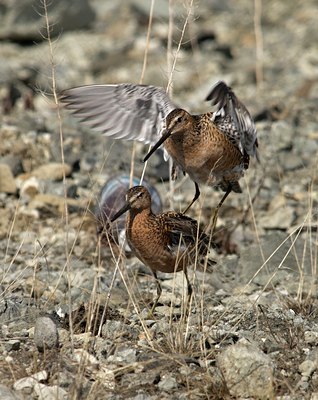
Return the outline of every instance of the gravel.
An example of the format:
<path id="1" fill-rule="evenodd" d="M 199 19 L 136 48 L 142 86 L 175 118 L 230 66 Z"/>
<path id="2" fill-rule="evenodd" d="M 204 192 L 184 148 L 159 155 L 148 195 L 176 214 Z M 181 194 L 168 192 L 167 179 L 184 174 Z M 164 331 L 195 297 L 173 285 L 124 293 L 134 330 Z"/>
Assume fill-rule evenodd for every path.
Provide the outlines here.
<path id="1" fill-rule="evenodd" d="M 211 255 L 217 262 L 212 271 L 188 271 L 195 288 L 189 318 L 184 318 L 184 285 L 182 274 L 170 275 L 161 274 L 163 293 L 155 315 L 149 319 L 149 309 L 156 290 L 153 278 L 135 257 L 115 244 L 99 243 L 95 216 L 101 189 L 110 178 L 130 175 L 132 143 L 111 140 L 88 130 L 65 111 L 57 108 L 51 95 L 52 68 L 48 43 L 40 34 L 43 21 L 30 0 L 21 0 L 18 6 L 8 1 L 1 15 L 0 116 L 0 314 L 2 351 L 0 357 L 0 397 L 6 399 L 106 398 L 117 399 L 243 398 L 316 399 L 318 391 L 317 346 L 318 341 L 317 306 L 317 152 L 318 148 L 317 9 L 315 0 L 290 2 L 262 1 L 262 15 L 256 51 L 253 2 L 245 0 L 239 2 L 199 0 L 192 9 L 172 77 L 174 102 L 193 112 L 205 112 L 211 108 L 204 100 L 213 82 L 224 79 L 244 102 L 256 120 L 261 163 L 252 162 L 242 183 L 243 193 L 230 195 L 221 209 Z M 61 1 L 48 11 L 54 27 L 52 34 L 57 90 L 90 83 L 140 82 L 145 53 L 150 4 L 148 0 L 125 0 L 113 2 L 82 0 L 65 10 Z M 173 16 L 172 58 L 175 54 L 188 10 L 184 3 L 172 2 L 173 14 L 169 13 L 168 0 L 155 2 L 143 83 L 166 87 L 170 73 L 167 63 L 167 35 L 169 31 L 169 15 Z M 159 192 L 164 209 L 183 210 L 193 196 L 193 182 L 180 176 L 171 195 L 167 167 L 159 151 L 148 163 L 145 173 L 148 183 Z M 206 225 L 222 193 L 202 186 L 202 197 L 188 214 Z M 134 175 L 138 180 L 145 166 L 140 162 L 148 148 L 139 143 L 135 147 Z M 263 80 L 256 83 L 256 54 L 260 55 Z"/>

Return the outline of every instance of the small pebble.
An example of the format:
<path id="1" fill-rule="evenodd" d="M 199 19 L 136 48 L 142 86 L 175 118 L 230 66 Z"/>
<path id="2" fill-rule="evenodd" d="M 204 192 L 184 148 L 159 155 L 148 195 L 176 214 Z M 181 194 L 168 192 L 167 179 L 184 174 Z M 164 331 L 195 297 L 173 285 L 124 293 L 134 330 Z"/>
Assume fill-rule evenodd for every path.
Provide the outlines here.
<path id="1" fill-rule="evenodd" d="M 307 377 L 311 376 L 313 372 L 317 369 L 317 363 L 314 361 L 307 359 L 309 360 L 306 360 L 299 365 L 299 370 L 301 373 L 303 377 Z"/>
<path id="2" fill-rule="evenodd" d="M 42 352 L 46 349 L 51 349 L 58 346 L 59 342 L 58 331 L 56 325 L 52 319 L 48 317 L 39 317 L 36 321 L 34 333 L 34 341 L 38 351 Z"/>
<path id="3" fill-rule="evenodd" d="M 170 376 L 166 376 L 168 377 L 163 377 L 158 384 L 159 389 L 165 391 L 170 391 L 173 389 L 177 388 L 177 382 L 175 378 Z"/>
<path id="4" fill-rule="evenodd" d="M 39 399 L 52 400 L 59 399 L 57 400 L 62 400 L 67 399 L 67 392 L 63 389 L 60 387 L 56 385 L 52 386 L 48 386 L 40 383 L 36 383 L 34 386 L 34 391 L 36 395 L 37 395 Z"/>
<path id="5" fill-rule="evenodd" d="M 0 164 L 0 192 L 9 193 L 11 194 L 16 192 L 16 185 L 14 177 L 9 166 L 5 164 L 1 163 Z"/>
<path id="6" fill-rule="evenodd" d="M 312 345 L 316 346 L 318 343 L 318 332 L 312 331 L 305 331 L 304 335 L 304 339 L 306 343 Z"/>
<path id="7" fill-rule="evenodd" d="M 19 350 L 20 346 L 20 341 L 15 339 L 12 339 L 5 342 L 4 341 L 4 346 L 5 350 L 9 352 L 13 350 L 15 350 L 13 351 Z"/>

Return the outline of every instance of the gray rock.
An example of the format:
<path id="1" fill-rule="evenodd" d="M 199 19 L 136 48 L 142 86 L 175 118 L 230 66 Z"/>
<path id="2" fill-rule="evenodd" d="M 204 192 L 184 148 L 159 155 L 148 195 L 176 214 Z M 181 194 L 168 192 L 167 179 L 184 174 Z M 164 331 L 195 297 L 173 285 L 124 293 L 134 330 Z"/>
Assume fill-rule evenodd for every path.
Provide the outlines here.
<path id="1" fill-rule="evenodd" d="M 317 361 L 316 361 L 308 359 L 304 361 L 299 365 L 299 370 L 301 373 L 303 377 L 310 377 L 317 369 Z"/>
<path id="2" fill-rule="evenodd" d="M 44 371 L 40 371 L 32 375 L 32 377 L 38 381 L 39 382 L 43 382 L 47 380 L 48 376 L 48 374 L 46 370 L 42 370 Z"/>
<path id="3" fill-rule="evenodd" d="M 23 393 L 31 393 L 34 387 L 37 383 L 42 382 L 47 380 L 48 376 L 47 372 L 44 370 L 32 375 L 32 376 L 22 378 L 14 382 L 13 388 L 17 391 L 23 391 Z"/>
<path id="4" fill-rule="evenodd" d="M 8 193 L 12 194 L 16 192 L 17 189 L 15 180 L 10 168 L 7 164 L 0 163 L 0 192 Z"/>
<path id="5" fill-rule="evenodd" d="M 48 317 L 39 317 L 36 321 L 34 333 L 34 341 L 37 348 L 41 353 L 46 349 L 51 349 L 55 347 L 58 347 L 59 343 L 58 331 L 56 325 L 52 319 Z"/>
<path id="6" fill-rule="evenodd" d="M 158 384 L 158 388 L 163 391 L 167 391 L 168 392 L 172 390 L 177 388 L 178 385 L 176 380 L 175 377 L 169 376 L 164 376 L 162 378 Z"/>
<path id="7" fill-rule="evenodd" d="M 120 363 L 124 361 L 128 363 L 132 363 L 136 362 L 136 353 L 137 355 L 136 349 L 132 348 L 124 348 L 117 351 L 114 355 L 110 355 L 107 359 L 107 361 L 116 363 Z"/>
<path id="8" fill-rule="evenodd" d="M 292 148 L 293 144 L 294 129 L 292 125 L 288 122 L 286 121 L 280 120 L 273 123 L 271 129 L 271 139 L 274 144 L 275 142 L 275 147 L 277 152 L 289 150 Z"/>
<path id="9" fill-rule="evenodd" d="M 103 326 L 102 329 L 102 334 L 103 338 L 108 339 L 114 338 L 115 337 L 121 333 L 124 329 L 125 325 L 122 321 L 108 320 L 107 320 Z"/>
<path id="10" fill-rule="evenodd" d="M 297 381 L 297 385 L 298 389 L 299 389 L 303 392 L 307 392 L 309 388 L 308 377 L 302 376 L 298 382 Z"/>
<path id="11" fill-rule="evenodd" d="M 68 398 L 67 392 L 62 388 L 56 385 L 52 386 L 48 386 L 40 383 L 36 383 L 34 386 L 34 392 L 38 397 L 39 399 L 46 400 L 63 400 Z"/>
<path id="12" fill-rule="evenodd" d="M 16 296 L 9 297 L 0 299 L 0 323 L 4 324 L 8 324 L 12 321 L 14 321 L 15 329 L 19 329 L 20 323 L 22 323 L 24 319 L 32 319 L 36 316 L 38 312 L 35 308 L 33 302 L 22 297 Z"/>
<path id="13" fill-rule="evenodd" d="M 0 27 L 0 39 L 18 40 L 22 41 L 43 40 L 42 34 L 46 37 L 44 27 L 45 25 L 43 5 L 35 0 L 21 0 L 3 3 L 1 8 Z M 62 0 L 56 0 L 52 2 L 46 1 L 48 11 L 52 36 L 60 34 L 63 31 L 87 28 L 95 21 L 95 13 L 87 0 L 70 0 L 66 2 Z"/>
<path id="14" fill-rule="evenodd" d="M 2 384 L 0 384 L 0 398 L 3 400 L 22 400 L 22 397 L 17 393 L 12 390 L 6 386 Z"/>
<path id="15" fill-rule="evenodd" d="M 16 339 L 12 339 L 3 343 L 4 347 L 5 347 L 6 351 L 19 350 L 21 342 L 19 342 L 21 341 Z"/>
<path id="16" fill-rule="evenodd" d="M 305 331 L 304 336 L 304 341 L 308 344 L 315 346 L 317 346 L 318 344 L 318 332 L 314 331 Z"/>
<path id="17" fill-rule="evenodd" d="M 34 378 L 32 377 L 24 377 L 26 378 L 22 378 L 14 382 L 13 386 L 14 390 L 19 391 L 23 391 L 23 393 L 31 393 L 35 384 L 39 382 Z"/>
<path id="18" fill-rule="evenodd" d="M 273 366 L 270 358 L 255 346 L 250 344 L 246 341 L 241 340 L 236 344 L 225 349 L 217 358 L 217 363 L 224 377 L 228 389 L 231 395 L 237 398 L 247 398 L 268 399 L 273 398 L 274 391 L 273 378 Z"/>
<path id="19" fill-rule="evenodd" d="M 265 216 L 259 219 L 259 225 L 266 229 L 280 229 L 287 230 L 293 223 L 295 219 L 295 210 L 291 207 L 286 206 L 282 208 L 277 208 L 268 212 L 267 212 Z"/>
<path id="20" fill-rule="evenodd" d="M 74 352 L 73 356 L 73 360 L 77 362 L 78 364 L 87 366 L 90 370 L 93 370 L 98 368 L 99 364 L 99 362 L 96 357 L 91 354 L 87 351 L 83 349 L 76 349 Z"/>
<path id="21" fill-rule="evenodd" d="M 0 163 L 3 163 L 9 166 L 14 176 L 15 176 L 23 172 L 21 162 L 21 160 L 19 156 L 15 154 L 6 154 L 8 155 L 1 157 L 0 155 Z"/>
<path id="22" fill-rule="evenodd" d="M 294 171 L 300 169 L 305 166 L 302 157 L 292 152 L 287 152 L 279 155 L 279 161 L 285 171 Z"/>
<path id="23" fill-rule="evenodd" d="M 159 0 L 154 3 L 154 7 L 153 14 L 154 18 L 156 18 L 160 20 L 160 21 L 164 19 L 168 20 L 169 16 L 169 12 L 168 1 L 166 0 Z M 145 18 L 148 18 L 150 10 L 150 6 L 151 4 L 146 0 L 132 0 L 131 3 L 134 9 L 141 15 Z M 178 4 L 177 7 L 179 7 Z"/>
<path id="24" fill-rule="evenodd" d="M 54 162 L 46 164 L 40 166 L 32 171 L 31 174 L 34 177 L 44 180 L 50 180 L 54 181 L 63 179 L 63 170 L 65 174 L 64 175 L 69 176 L 71 172 L 71 168 L 68 164 L 56 163 L 52 163 Z"/>

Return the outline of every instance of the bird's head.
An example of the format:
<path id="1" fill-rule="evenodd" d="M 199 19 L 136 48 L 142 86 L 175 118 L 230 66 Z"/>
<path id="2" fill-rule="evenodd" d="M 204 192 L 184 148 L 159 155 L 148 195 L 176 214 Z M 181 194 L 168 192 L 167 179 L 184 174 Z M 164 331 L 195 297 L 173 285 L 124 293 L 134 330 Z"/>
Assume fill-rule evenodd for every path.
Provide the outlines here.
<path id="1" fill-rule="evenodd" d="M 186 111 L 182 109 L 175 109 L 167 115 L 165 123 L 166 127 L 163 131 L 161 138 L 156 142 L 152 148 L 144 158 L 143 161 L 146 162 L 155 151 L 170 137 L 178 134 L 182 134 L 191 129 L 191 126 L 193 122 L 193 117 Z"/>
<path id="2" fill-rule="evenodd" d="M 141 211 L 151 207 L 151 198 L 150 194 L 147 189 L 143 186 L 134 186 L 127 191 L 126 196 L 126 202 L 124 206 L 111 218 L 111 222 L 114 222 L 118 218 L 124 213 L 130 210 L 136 210 Z"/>

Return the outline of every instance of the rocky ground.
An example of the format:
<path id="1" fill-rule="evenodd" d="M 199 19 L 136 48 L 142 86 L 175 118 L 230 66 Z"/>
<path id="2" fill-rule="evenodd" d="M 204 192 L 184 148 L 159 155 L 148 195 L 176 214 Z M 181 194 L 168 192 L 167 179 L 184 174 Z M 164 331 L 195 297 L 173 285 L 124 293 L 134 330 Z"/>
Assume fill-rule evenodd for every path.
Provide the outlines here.
<path id="1" fill-rule="evenodd" d="M 240 398 L 318 399 L 317 229 L 318 71 L 317 28 L 318 10 L 316 1 L 197 1 L 174 1 L 169 12 L 168 1 L 156 0 L 148 45 L 146 44 L 151 2 L 143 0 L 92 1 L 53 1 L 48 10 L 52 39 L 52 54 L 46 37 L 44 11 L 40 1 L 23 0 L 16 4 L 3 2 L 0 20 L 0 102 L 0 188 L 1 310 L 0 399 L 7 399 L 225 399 Z M 202 102 L 215 80 L 222 79 L 231 85 L 255 118 L 259 136 L 261 164 L 252 161 L 249 171 L 242 181 L 243 193 L 230 195 L 221 211 L 215 238 L 218 248 L 213 257 L 217 262 L 212 272 L 191 272 L 195 288 L 189 319 L 184 318 L 184 280 L 181 272 L 175 276 L 161 274 L 163 294 L 155 316 L 148 318 L 149 304 L 156 290 L 150 273 L 131 254 L 121 255 L 117 246 L 108 247 L 97 240 L 95 211 L 101 188 L 110 177 L 131 172 L 133 143 L 113 142 L 85 129 L 64 110 L 57 108 L 52 95 L 52 64 L 57 91 L 71 86 L 92 83 L 138 82 L 166 86 L 186 19 L 187 23 L 172 77 L 174 101 L 193 112 L 207 111 L 210 105 Z M 157 153 L 147 166 L 146 179 L 159 191 L 164 209 L 183 209 L 193 195 L 193 183 L 186 178 L 178 179 L 172 196 L 167 167 Z M 222 193 L 203 186 L 201 199 L 190 211 L 190 215 L 206 224 Z M 137 143 L 135 148 L 134 176 L 139 177 L 144 166 L 139 162 L 148 149 Z M 172 29 L 171 51 L 167 60 L 169 16 Z"/>

